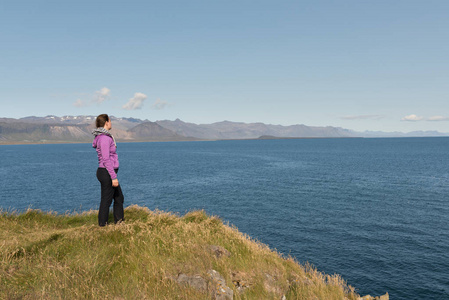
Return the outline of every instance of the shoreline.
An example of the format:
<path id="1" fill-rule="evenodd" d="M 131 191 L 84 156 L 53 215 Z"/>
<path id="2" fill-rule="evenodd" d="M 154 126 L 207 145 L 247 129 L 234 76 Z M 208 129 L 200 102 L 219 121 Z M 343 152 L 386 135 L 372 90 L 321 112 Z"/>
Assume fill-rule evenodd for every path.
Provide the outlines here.
<path id="1" fill-rule="evenodd" d="M 197 139 L 197 138 L 177 140 L 117 140 L 118 143 L 144 143 L 167 142 L 203 142 L 226 141 L 240 141 L 263 140 L 281 140 L 320 139 L 392 139 L 399 138 L 397 139 L 412 138 L 449 138 L 449 136 L 415 136 L 413 137 L 263 137 L 255 138 L 233 139 Z M 19 145 L 46 145 L 69 144 L 89 144 L 93 141 L 47 141 L 14 141 L 0 142 L 0 146 Z"/>
<path id="2" fill-rule="evenodd" d="M 362 139 L 365 137 L 275 137 L 271 138 L 256 138 L 234 139 L 199 139 L 177 140 L 131 140 L 127 141 L 123 140 L 117 140 L 117 143 L 142 143 L 165 142 L 200 142 L 207 141 L 205 142 L 224 141 L 238 141 L 261 140 L 284 140 L 307 139 Z M 0 146 L 7 145 L 48 145 L 55 144 L 53 145 L 62 144 L 88 144 L 93 142 L 91 141 L 9 141 L 7 142 L 0 142 Z"/>

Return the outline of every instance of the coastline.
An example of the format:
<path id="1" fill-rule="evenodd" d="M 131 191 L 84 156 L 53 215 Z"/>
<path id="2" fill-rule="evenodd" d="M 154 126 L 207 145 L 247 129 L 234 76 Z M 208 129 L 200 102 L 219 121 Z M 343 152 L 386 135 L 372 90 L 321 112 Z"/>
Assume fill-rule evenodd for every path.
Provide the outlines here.
<path id="1" fill-rule="evenodd" d="M 157 142 L 199 142 L 204 141 L 208 142 L 219 141 L 236 141 L 259 140 L 289 140 L 312 139 L 363 139 L 366 137 L 269 137 L 261 136 L 263 137 L 255 138 L 233 139 L 201 139 L 197 138 L 177 139 L 169 139 L 163 140 L 159 139 L 149 140 L 123 140 L 117 139 L 117 143 L 134 143 Z M 47 140 L 43 140 L 41 141 L 14 141 L 0 142 L 0 146 L 5 145 L 29 145 L 70 144 L 87 144 L 93 142 L 88 140 L 84 141 L 69 141 Z"/>

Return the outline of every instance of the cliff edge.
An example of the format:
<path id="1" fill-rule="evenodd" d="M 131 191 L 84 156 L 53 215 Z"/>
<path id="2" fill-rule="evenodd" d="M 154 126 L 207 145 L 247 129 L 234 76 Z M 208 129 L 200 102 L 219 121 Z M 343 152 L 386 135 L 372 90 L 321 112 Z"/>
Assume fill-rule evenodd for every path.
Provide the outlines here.
<path id="1" fill-rule="evenodd" d="M 0 299 L 7 299 L 171 299 L 360 299 L 359 295 L 338 275 L 327 275 L 319 272 L 309 265 L 300 265 L 292 257 L 285 257 L 243 234 L 235 228 L 224 224 L 219 218 L 206 215 L 204 211 L 195 211 L 182 216 L 135 206 L 125 209 L 126 222 L 101 228 L 97 226 L 97 211 L 74 214 L 60 215 L 32 209 L 20 214 L 0 212 L 1 239 L 0 256 Z"/>

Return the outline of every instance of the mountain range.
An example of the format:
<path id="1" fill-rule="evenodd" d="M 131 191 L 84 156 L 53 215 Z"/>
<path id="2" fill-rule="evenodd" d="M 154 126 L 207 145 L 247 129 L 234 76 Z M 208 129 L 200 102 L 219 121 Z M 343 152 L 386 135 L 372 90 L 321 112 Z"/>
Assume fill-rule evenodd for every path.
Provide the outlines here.
<path id="1" fill-rule="evenodd" d="M 396 132 L 374 132 L 370 131 L 360 132 L 332 126 L 320 127 L 307 126 L 302 124 L 289 126 L 273 125 L 261 123 L 247 123 L 226 121 L 209 124 L 197 124 L 184 122 L 178 119 L 173 121 L 163 120 L 154 122 L 132 118 L 119 118 L 111 116 L 113 127 L 112 132 L 118 141 L 124 142 L 153 141 L 184 141 L 203 140 L 277 138 L 331 138 L 354 137 L 405 137 L 438 136 L 449 136 L 449 133 L 442 133 L 435 131 L 417 131 L 408 133 Z M 95 126 L 95 116 L 67 116 L 59 117 L 51 116 L 39 117 L 32 116 L 18 119 L 8 118 L 0 118 L 0 144 L 17 143 L 39 143 L 90 142 L 92 138 L 91 131 Z"/>

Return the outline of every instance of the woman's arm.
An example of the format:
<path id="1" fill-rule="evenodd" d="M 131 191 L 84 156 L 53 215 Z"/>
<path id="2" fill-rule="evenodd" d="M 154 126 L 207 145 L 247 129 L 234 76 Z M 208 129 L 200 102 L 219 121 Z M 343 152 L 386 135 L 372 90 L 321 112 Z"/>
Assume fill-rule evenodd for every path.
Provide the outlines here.
<path id="1" fill-rule="evenodd" d="M 100 138 L 99 143 L 100 151 L 103 162 L 103 164 L 107 170 L 110 176 L 113 181 L 117 179 L 117 176 L 115 172 L 113 167 L 113 163 L 110 158 L 110 145 L 112 138 L 111 138 L 107 136 L 102 136 L 104 137 Z M 118 179 L 117 181 L 117 187 L 118 185 Z M 114 186 L 114 181 L 113 184 Z"/>

